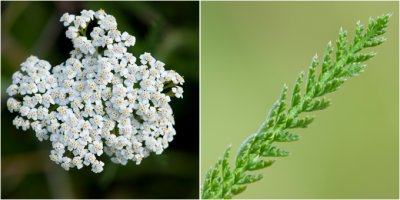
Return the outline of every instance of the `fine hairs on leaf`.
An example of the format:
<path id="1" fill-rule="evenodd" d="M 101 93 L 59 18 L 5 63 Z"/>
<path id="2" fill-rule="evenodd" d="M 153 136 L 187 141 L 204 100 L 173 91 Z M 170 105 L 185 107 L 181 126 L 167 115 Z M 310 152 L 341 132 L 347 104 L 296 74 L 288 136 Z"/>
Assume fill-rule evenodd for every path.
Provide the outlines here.
<path id="1" fill-rule="evenodd" d="M 330 41 L 328 44 L 320 65 L 317 55 L 313 57 L 306 76 L 301 72 L 296 81 L 291 96 L 289 105 L 287 104 L 288 98 L 288 87 L 284 85 L 280 97 L 272 107 L 269 112 L 266 119 L 257 132 L 247 138 L 241 145 L 236 156 L 236 160 L 232 168 L 229 162 L 229 158 L 231 147 L 229 146 L 222 157 L 217 162 L 207 173 L 201 191 L 201 196 L 205 199 L 221 199 L 230 198 L 246 190 L 248 184 L 258 181 L 263 177 L 261 173 L 252 172 L 271 166 L 274 162 L 270 157 L 285 157 L 290 153 L 278 147 L 275 143 L 282 142 L 290 142 L 299 140 L 299 136 L 292 131 L 296 128 L 305 128 L 313 122 L 313 117 L 307 116 L 300 116 L 301 113 L 322 110 L 326 108 L 330 105 L 330 101 L 322 96 L 337 90 L 348 78 L 358 75 L 364 70 L 365 66 L 362 62 L 366 61 L 375 56 L 374 52 L 362 53 L 361 50 L 382 44 L 386 39 L 382 36 L 386 31 L 387 25 L 391 14 L 387 14 L 374 18 L 370 18 L 366 28 L 359 21 L 357 24 L 353 41 L 348 42 L 347 32 L 341 28 L 339 32 L 339 37 L 336 41 L 336 51 Z M 321 66 L 321 72 L 316 75 L 316 67 Z"/>

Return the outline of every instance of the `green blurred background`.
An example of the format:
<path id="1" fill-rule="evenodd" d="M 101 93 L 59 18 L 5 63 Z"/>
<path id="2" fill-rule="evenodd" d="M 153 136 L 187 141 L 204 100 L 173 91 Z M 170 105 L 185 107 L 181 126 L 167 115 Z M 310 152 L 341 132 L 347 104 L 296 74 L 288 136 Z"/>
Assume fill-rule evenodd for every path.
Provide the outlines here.
<path id="1" fill-rule="evenodd" d="M 1 1 L 1 42 L 1 92 L 2 96 L 1 113 L 1 198 L 197 198 L 199 185 L 199 87 L 198 83 L 199 61 L 199 2 L 7 2 Z M 116 17 L 119 30 L 128 32 L 136 37 L 137 41 L 136 45 L 128 50 L 137 56 L 145 51 L 150 52 L 157 58 L 166 63 L 166 68 L 175 70 L 185 77 L 184 94 L 184 99 L 174 99 L 172 105 L 175 115 L 177 135 L 166 151 L 160 156 L 153 155 L 143 160 L 142 165 L 136 166 L 132 161 L 126 166 L 113 164 L 107 157 L 103 159 L 106 163 L 104 171 L 100 174 L 94 174 L 89 169 L 64 171 L 61 167 L 50 161 L 48 157 L 50 146 L 48 141 L 41 143 L 36 139 L 32 131 L 18 131 L 12 125 L 12 120 L 15 114 L 10 114 L 5 106 L 6 98 L 5 90 L 11 82 L 11 75 L 19 69 L 21 63 L 31 54 L 49 61 L 52 65 L 56 65 L 66 60 L 68 53 L 72 48 L 72 44 L 65 36 L 65 29 L 58 20 L 65 11 L 76 15 L 83 9 L 97 10 L 101 8 Z"/>
<path id="2" fill-rule="evenodd" d="M 308 129 L 296 130 L 301 136 L 301 141 L 280 145 L 292 153 L 289 157 L 280 159 L 273 165 L 263 171 L 264 179 L 249 186 L 238 198 L 393 198 L 399 198 L 398 167 L 399 160 L 398 115 L 398 84 L 399 27 L 398 14 L 398 2 L 201 2 L 201 9 L 201 177 L 204 178 L 205 173 L 223 152 L 228 144 L 232 144 L 235 152 L 246 137 L 256 131 L 265 118 L 267 111 L 276 100 L 284 83 L 292 86 L 299 72 L 306 69 L 314 54 L 322 55 L 328 41 L 335 41 L 341 25 L 353 35 L 356 23 L 359 19 L 365 24 L 368 18 L 391 12 L 393 13 L 386 36 L 388 40 L 383 45 L 373 49 L 379 54 L 368 62 L 367 70 L 360 76 L 347 81 L 339 91 L 329 95 L 333 104 L 326 110 L 314 113 L 316 120 Z"/>

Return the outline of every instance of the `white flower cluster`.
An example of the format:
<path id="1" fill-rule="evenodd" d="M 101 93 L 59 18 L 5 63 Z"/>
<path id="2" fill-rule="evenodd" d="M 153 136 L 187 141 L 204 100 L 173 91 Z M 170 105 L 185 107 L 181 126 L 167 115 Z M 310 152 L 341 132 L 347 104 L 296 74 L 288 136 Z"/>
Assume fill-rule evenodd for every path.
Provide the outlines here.
<path id="1" fill-rule="evenodd" d="M 164 63 L 155 59 L 148 53 L 141 54 L 137 65 L 135 56 L 127 52 L 127 47 L 135 45 L 135 37 L 125 32 L 121 33 L 117 28 L 116 19 L 102 10 L 95 12 L 91 10 L 82 10 L 80 17 L 66 13 L 59 19 L 67 28 L 66 35 L 72 42 L 75 49 L 70 53 L 71 57 L 61 64 L 53 67 L 47 61 L 41 60 L 34 56 L 29 57 L 21 66 L 21 70 L 13 74 L 12 78 L 13 82 L 6 91 L 10 97 L 7 102 L 8 109 L 19 114 L 13 121 L 14 126 L 23 130 L 33 128 L 39 141 L 50 140 L 53 148 L 50 154 L 50 159 L 60 165 L 66 170 L 75 167 L 79 169 L 90 165 L 93 172 L 98 173 L 103 170 L 104 163 L 97 158 L 105 152 L 113 162 L 125 165 L 129 159 L 138 164 L 152 152 L 160 155 L 175 135 L 173 114 L 169 103 L 172 97 L 182 98 L 183 89 L 179 86 L 183 84 L 184 80 L 178 73 L 164 69 Z M 90 33 L 86 33 L 91 22 L 96 24 Z"/>

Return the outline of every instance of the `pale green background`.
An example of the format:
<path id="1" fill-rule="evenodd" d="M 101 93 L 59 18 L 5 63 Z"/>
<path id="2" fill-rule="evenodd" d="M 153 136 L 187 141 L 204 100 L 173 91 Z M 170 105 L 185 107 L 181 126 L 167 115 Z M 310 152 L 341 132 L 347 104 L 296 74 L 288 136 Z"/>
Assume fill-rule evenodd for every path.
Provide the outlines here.
<path id="1" fill-rule="evenodd" d="M 277 98 L 284 83 L 292 86 L 299 72 L 305 69 L 314 54 L 322 55 L 328 41 L 336 40 L 340 26 L 350 31 L 352 37 L 357 20 L 366 23 L 369 17 L 393 12 L 387 35 L 388 41 L 379 47 L 373 49 L 379 54 L 368 62 L 367 70 L 360 76 L 347 81 L 339 91 L 330 95 L 333 105 L 326 110 L 314 113 L 317 118 L 309 128 L 297 131 L 301 136 L 301 141 L 280 145 L 292 153 L 289 157 L 280 159 L 272 166 L 262 171 L 265 176 L 263 180 L 249 186 L 238 198 L 398 198 L 398 162 L 399 151 L 398 144 L 398 53 L 398 2 L 201 2 L 201 174 L 203 179 L 207 169 L 220 157 L 228 144 L 232 144 L 234 153 L 242 141 L 250 134 L 256 131 L 264 119 L 267 111 Z"/>

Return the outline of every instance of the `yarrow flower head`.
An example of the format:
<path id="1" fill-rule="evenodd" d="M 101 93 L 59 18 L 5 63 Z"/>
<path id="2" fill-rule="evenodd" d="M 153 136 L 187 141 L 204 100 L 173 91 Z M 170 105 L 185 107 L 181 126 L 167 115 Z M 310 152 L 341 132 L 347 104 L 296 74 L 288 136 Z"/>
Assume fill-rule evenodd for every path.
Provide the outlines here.
<path id="1" fill-rule="evenodd" d="M 50 153 L 50 159 L 60 165 L 66 170 L 73 168 L 80 169 L 84 166 L 91 166 L 92 171 L 96 173 L 103 171 L 104 163 L 98 158 L 104 153 L 109 156 L 113 162 L 125 165 L 130 159 L 138 164 L 152 152 L 160 155 L 173 139 L 175 134 L 173 113 L 169 103 L 172 97 L 182 98 L 183 88 L 178 86 L 184 84 L 184 78 L 174 71 L 165 69 L 163 62 L 157 60 L 149 53 L 145 53 L 139 56 L 139 63 L 133 54 L 127 52 L 127 48 L 133 46 L 136 41 L 135 37 L 126 32 L 121 33 L 117 28 L 117 23 L 115 17 L 106 13 L 102 10 L 95 12 L 91 10 L 83 10 L 80 15 L 64 14 L 60 20 L 67 29 L 66 35 L 72 42 L 75 49 L 70 52 L 70 57 L 65 62 L 53 67 L 47 61 L 31 56 L 21 64 L 21 69 L 12 75 L 12 84 L 8 87 L 7 92 L 10 97 L 7 101 L 7 106 L 10 112 L 14 112 L 18 114 L 13 121 L 14 126 L 23 130 L 33 129 L 39 141 L 50 140 L 53 148 Z M 87 34 L 89 23 L 96 23 L 91 32 Z"/>

